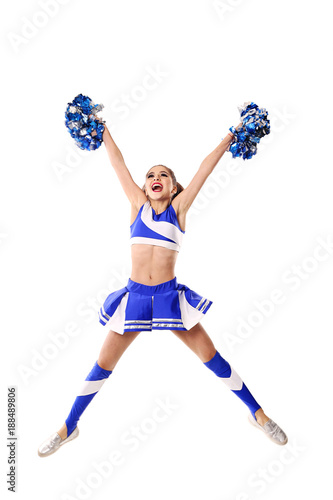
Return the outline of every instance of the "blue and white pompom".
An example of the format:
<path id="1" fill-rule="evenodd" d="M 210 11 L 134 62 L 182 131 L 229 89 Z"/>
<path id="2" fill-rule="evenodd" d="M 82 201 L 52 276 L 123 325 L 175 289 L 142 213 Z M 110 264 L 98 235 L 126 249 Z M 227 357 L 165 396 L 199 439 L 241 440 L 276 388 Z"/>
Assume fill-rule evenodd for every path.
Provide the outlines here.
<path id="1" fill-rule="evenodd" d="M 79 93 L 71 103 L 68 103 L 65 114 L 65 124 L 72 138 L 74 138 L 77 145 L 80 149 L 90 151 L 99 148 L 103 140 L 102 133 L 103 135 L 105 121 L 99 121 L 93 117 L 104 108 L 103 104 L 95 105 L 93 101 L 87 96 L 80 94 Z"/>
<path id="2" fill-rule="evenodd" d="M 234 135 L 233 141 L 228 149 L 232 154 L 233 158 L 240 157 L 244 159 L 251 159 L 257 152 L 257 146 L 261 138 L 270 133 L 270 122 L 268 118 L 268 113 L 265 108 L 259 108 L 254 102 L 247 102 L 242 106 L 238 107 L 242 124 L 242 126 L 237 131 L 234 126 L 229 129 Z"/>

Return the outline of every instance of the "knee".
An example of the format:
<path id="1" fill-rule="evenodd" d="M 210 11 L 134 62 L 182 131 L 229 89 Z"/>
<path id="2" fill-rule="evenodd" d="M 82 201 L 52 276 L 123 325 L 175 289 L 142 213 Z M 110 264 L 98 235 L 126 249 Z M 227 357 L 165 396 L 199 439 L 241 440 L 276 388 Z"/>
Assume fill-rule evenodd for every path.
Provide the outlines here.
<path id="1" fill-rule="evenodd" d="M 223 378 L 230 377 L 231 372 L 231 368 L 229 363 L 222 357 L 218 351 L 216 351 L 214 356 L 207 362 L 203 363 L 218 376 Z"/>
<path id="2" fill-rule="evenodd" d="M 201 357 L 201 361 L 206 364 L 207 363 L 211 361 L 213 359 L 217 352 L 216 348 L 213 346 L 212 346 L 203 353 Z"/>
<path id="3" fill-rule="evenodd" d="M 111 361 L 111 360 L 106 357 L 102 355 L 100 355 L 97 362 L 100 368 L 105 370 L 112 371 L 113 371 L 116 365 L 116 363 Z"/>

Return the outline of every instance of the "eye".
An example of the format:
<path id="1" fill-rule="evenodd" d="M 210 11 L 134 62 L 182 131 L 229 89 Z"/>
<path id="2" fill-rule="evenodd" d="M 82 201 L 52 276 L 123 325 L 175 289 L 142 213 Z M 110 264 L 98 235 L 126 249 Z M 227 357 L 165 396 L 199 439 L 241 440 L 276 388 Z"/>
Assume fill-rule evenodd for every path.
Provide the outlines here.
<path id="1" fill-rule="evenodd" d="M 152 172 L 151 174 L 148 174 L 147 178 L 149 178 L 153 176 Z"/>
<path id="2" fill-rule="evenodd" d="M 167 177 L 167 174 L 163 173 L 160 175 Z"/>

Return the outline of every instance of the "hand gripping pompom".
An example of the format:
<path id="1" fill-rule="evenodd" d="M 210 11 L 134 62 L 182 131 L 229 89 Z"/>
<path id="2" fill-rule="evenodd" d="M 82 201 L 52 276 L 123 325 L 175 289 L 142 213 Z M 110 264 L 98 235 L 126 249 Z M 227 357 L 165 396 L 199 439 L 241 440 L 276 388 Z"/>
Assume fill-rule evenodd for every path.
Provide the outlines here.
<path id="1" fill-rule="evenodd" d="M 251 159 L 257 152 L 257 146 L 261 138 L 270 133 L 270 122 L 268 118 L 268 113 L 265 108 L 259 108 L 254 102 L 247 102 L 242 106 L 238 107 L 242 124 L 242 125 L 237 131 L 234 126 L 229 129 L 234 135 L 234 137 L 229 149 L 232 154 L 233 158 L 240 157 L 244 159 Z"/>
<path id="2" fill-rule="evenodd" d="M 83 150 L 88 150 L 90 151 L 99 148 L 103 140 L 102 136 L 104 129 L 104 124 L 106 122 L 101 120 L 95 115 L 104 108 L 104 104 L 99 104 L 95 105 L 93 101 L 87 96 L 80 94 L 79 93 L 71 103 L 68 103 L 65 114 L 65 124 L 70 134 L 74 139 L 78 147 Z"/>

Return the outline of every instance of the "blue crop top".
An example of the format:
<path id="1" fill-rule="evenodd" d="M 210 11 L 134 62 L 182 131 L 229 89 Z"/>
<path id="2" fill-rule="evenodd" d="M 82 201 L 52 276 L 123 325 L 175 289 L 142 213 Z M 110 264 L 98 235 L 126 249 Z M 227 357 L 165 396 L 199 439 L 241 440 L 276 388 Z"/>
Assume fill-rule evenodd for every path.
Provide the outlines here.
<path id="1" fill-rule="evenodd" d="M 183 235 L 186 232 L 181 230 L 178 222 L 176 213 L 171 203 L 166 210 L 157 215 L 151 205 L 148 199 L 140 209 L 134 222 L 130 227 L 130 244 L 143 244 L 160 246 L 174 250 L 179 252 L 181 246 Z"/>

